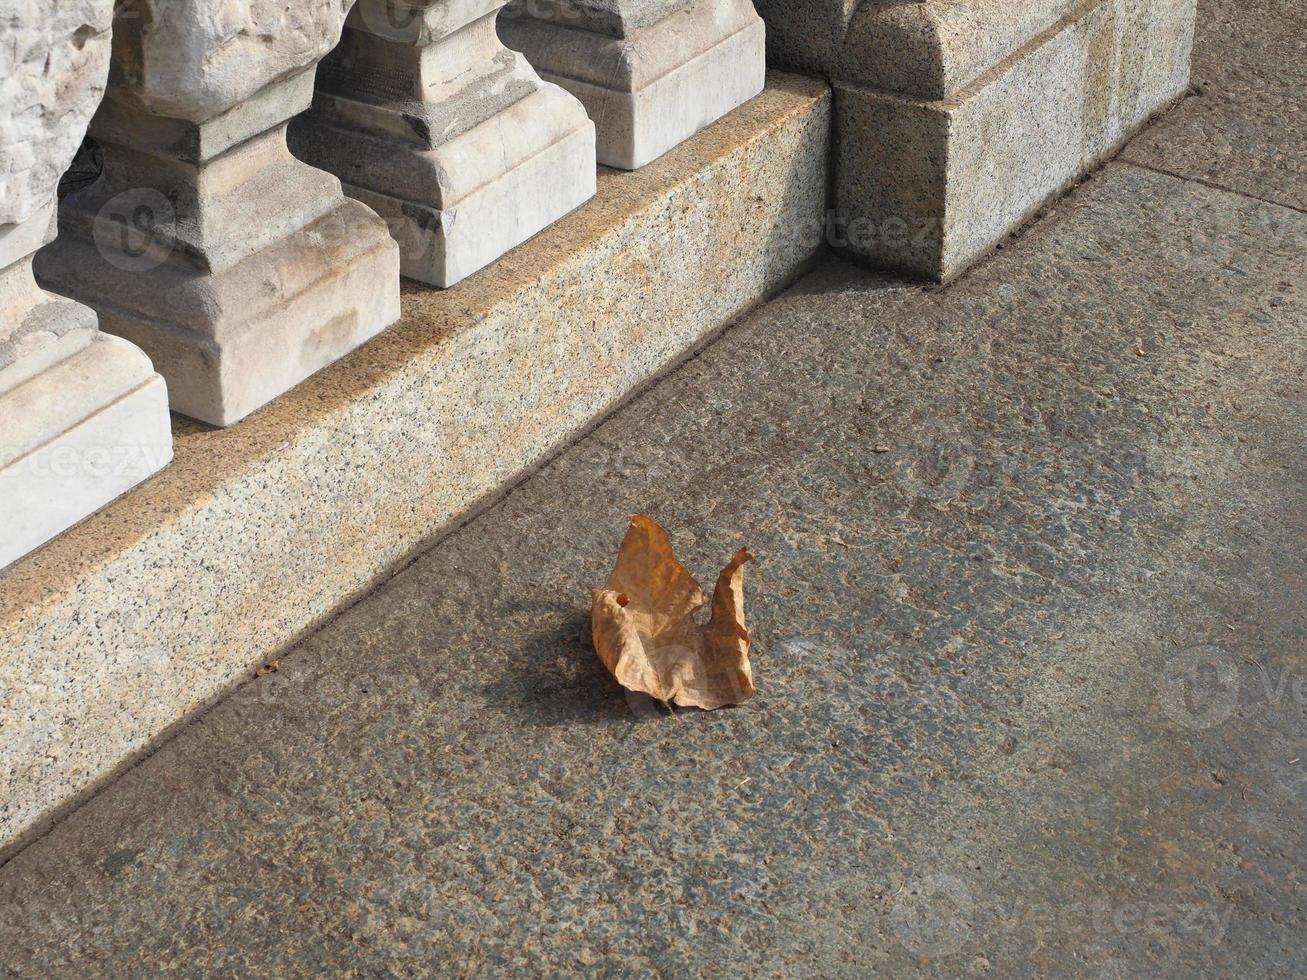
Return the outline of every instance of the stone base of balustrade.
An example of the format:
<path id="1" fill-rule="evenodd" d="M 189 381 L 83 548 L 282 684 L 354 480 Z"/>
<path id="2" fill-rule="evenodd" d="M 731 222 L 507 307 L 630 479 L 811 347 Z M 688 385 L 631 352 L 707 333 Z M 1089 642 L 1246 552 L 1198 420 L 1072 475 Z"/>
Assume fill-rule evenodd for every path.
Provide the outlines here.
<path id="1" fill-rule="evenodd" d="M 166 385 L 143 353 L 128 342 L 100 334 L 93 309 L 38 288 L 32 270 L 32 252 L 51 239 L 55 231 L 53 194 L 49 204 L 27 219 L 0 229 L 0 568 L 4 568 L 81 521 L 160 470 L 173 458 Z M 0 731 L 6 726 L 0 709 Z"/>
<path id="2" fill-rule="evenodd" d="M 1193 0 L 1164 0 L 1142 5 L 1129 0 L 1103 0 L 1082 5 L 959 91 L 939 99 L 919 99 L 836 80 L 835 196 L 844 247 L 874 264 L 944 282 L 956 277 L 1085 174 L 1111 157 L 1136 130 L 1181 95 L 1187 86 L 1195 17 Z"/>
<path id="3" fill-rule="evenodd" d="M 400 249 L 403 276 L 446 289 L 502 256 L 593 197 L 596 186 L 594 126 L 579 104 L 559 88 L 533 80 L 539 89 L 486 120 L 431 150 L 322 122 L 310 114 L 293 121 L 290 130 L 290 147 L 301 160 L 341 177 L 345 193 L 367 205 L 385 219 Z M 353 116 L 389 111 L 355 102 L 351 107 Z M 321 93 L 319 102 L 340 99 Z"/>
<path id="4" fill-rule="evenodd" d="M 140 256 L 115 251 L 105 236 L 81 236 L 72 220 L 64 222 L 64 233 L 36 256 L 38 278 L 51 289 L 76 295 L 98 312 L 102 330 L 128 339 L 145 351 L 166 380 L 172 410 L 215 426 L 228 426 L 240 420 L 378 334 L 400 317 L 398 289 L 382 285 L 398 279 L 398 252 L 384 225 L 362 205 L 341 197 L 338 205 L 310 223 L 220 272 L 201 273 L 184 261 L 144 262 Z M 250 221 L 259 221 L 259 201 L 250 201 Z"/>
<path id="5" fill-rule="evenodd" d="M 774 61 L 831 78 L 835 94 L 833 243 L 873 265 L 944 282 L 956 277 L 1118 150 L 1152 115 L 1167 108 L 1187 87 L 1196 16 L 1195 0 L 918 0 L 912 3 L 845 3 L 840 0 L 759 0 Z"/>
<path id="6" fill-rule="evenodd" d="M 644 166 L 762 91 L 765 75 L 765 27 L 749 0 L 699 0 L 692 6 L 620 38 L 565 24 L 538 20 L 509 11 L 500 19 L 500 34 L 508 48 L 522 51 L 542 77 L 565 88 L 579 99 L 597 126 L 597 158 L 602 165 L 629 170 Z"/>
<path id="7" fill-rule="evenodd" d="M 0 438 L 0 512 L 3 516 L 3 531 L 0 535 L 0 569 L 11 563 L 87 517 L 165 467 L 172 459 L 172 440 L 165 384 L 141 351 L 119 338 L 85 332 L 79 348 L 15 387 L 0 394 L 0 419 L 5 423 Z M 51 302 L 78 316 L 78 305 L 51 297 Z"/>

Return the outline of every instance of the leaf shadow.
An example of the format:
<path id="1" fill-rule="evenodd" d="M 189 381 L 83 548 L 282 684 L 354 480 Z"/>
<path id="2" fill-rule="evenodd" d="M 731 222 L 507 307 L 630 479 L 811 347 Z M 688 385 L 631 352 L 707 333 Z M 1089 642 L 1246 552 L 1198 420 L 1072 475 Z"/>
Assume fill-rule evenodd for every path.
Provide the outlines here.
<path id="1" fill-rule="evenodd" d="M 481 688 L 487 703 L 496 707 L 518 724 L 547 728 L 579 725 L 605 727 L 617 724 L 626 725 L 635 720 L 625 692 L 609 673 L 596 655 L 590 637 L 590 613 L 572 607 L 557 624 L 529 636 L 523 641 L 514 658 L 516 669 L 507 672 Z"/>

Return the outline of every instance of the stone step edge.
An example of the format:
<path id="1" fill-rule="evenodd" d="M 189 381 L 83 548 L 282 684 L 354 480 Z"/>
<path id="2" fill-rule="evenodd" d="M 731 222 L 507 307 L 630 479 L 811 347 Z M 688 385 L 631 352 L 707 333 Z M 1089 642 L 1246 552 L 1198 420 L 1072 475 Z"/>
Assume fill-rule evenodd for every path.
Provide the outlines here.
<path id="1" fill-rule="evenodd" d="M 566 444 L 713 333 L 799 276 L 822 248 L 830 135 L 830 95 L 823 82 L 771 72 L 765 92 L 654 164 L 633 173 L 603 171 L 595 200 L 447 293 L 405 282 L 401 323 L 232 429 L 215 431 L 175 417 L 176 457 L 171 468 L 0 575 L 0 861 L 259 667 Z"/>

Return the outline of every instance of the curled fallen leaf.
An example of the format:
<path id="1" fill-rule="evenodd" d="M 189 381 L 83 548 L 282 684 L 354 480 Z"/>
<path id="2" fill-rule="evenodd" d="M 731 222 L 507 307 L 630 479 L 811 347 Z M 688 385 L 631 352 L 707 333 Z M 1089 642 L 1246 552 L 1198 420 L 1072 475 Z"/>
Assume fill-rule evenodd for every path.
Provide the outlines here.
<path id="1" fill-rule="evenodd" d="M 622 687 L 683 706 L 711 709 L 743 702 L 753 695 L 754 688 L 749 658 L 750 636 L 743 622 L 743 565 L 753 557 L 742 548 L 719 576 L 712 600 L 711 616 L 706 626 L 695 623 L 695 614 L 708 600 L 697 580 L 675 559 L 668 531 L 646 516 L 633 517 L 606 588 L 592 592 L 592 634 L 597 654 Z"/>

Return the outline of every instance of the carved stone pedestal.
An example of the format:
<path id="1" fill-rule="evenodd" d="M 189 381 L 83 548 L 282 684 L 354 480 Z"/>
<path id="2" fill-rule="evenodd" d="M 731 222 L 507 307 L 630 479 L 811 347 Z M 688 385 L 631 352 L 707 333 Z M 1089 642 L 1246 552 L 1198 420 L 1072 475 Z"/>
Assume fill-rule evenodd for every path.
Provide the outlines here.
<path id="1" fill-rule="evenodd" d="M 172 459 L 172 444 L 165 386 L 144 354 L 127 342 L 100 334 L 93 310 L 39 289 L 32 273 L 32 254 L 54 235 L 55 186 L 84 133 L 87 120 L 103 92 L 108 63 L 110 3 L 97 1 L 48 5 L 22 0 L 0 0 L 0 23 L 9 24 L 0 57 L 0 567 L 8 565 L 158 471 Z"/>
<path id="2" fill-rule="evenodd" d="M 312 112 L 291 123 L 291 147 L 300 158 L 341 178 L 347 192 L 385 217 L 401 249 L 403 275 L 446 288 L 502 255 L 592 197 L 596 188 L 594 127 L 580 104 L 557 86 L 543 83 L 521 55 L 506 50 L 496 37 L 495 17 L 504 0 L 360 0 L 348 19 L 342 43 L 321 64 Z"/>
<path id="3" fill-rule="evenodd" d="M 580 99 L 597 126 L 599 163 L 622 169 L 635 169 L 647 164 L 763 90 L 765 72 L 765 29 L 750 0 L 514 0 L 500 18 L 500 33 L 508 47 L 522 51 L 545 79 L 558 83 Z"/>
<path id="4" fill-rule="evenodd" d="M 185 0 L 164 9 L 145 1 L 120 5 L 115 21 L 114 69 L 107 98 L 90 126 L 104 166 L 98 180 L 66 196 L 61 205 L 62 235 L 36 261 L 40 280 L 95 307 L 106 330 L 130 339 L 148 352 L 167 380 L 173 409 L 213 424 L 230 425 L 372 337 L 398 318 L 398 254 L 384 223 L 365 207 L 342 196 L 338 180 L 295 159 L 286 147 L 286 122 L 310 103 L 315 63 L 337 40 L 344 17 L 339 0 L 316 0 L 293 8 L 268 0 L 226 7 L 215 0 Z"/>

